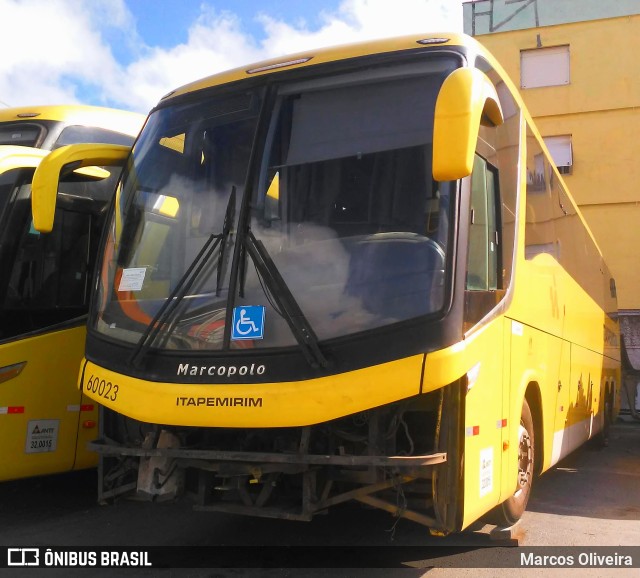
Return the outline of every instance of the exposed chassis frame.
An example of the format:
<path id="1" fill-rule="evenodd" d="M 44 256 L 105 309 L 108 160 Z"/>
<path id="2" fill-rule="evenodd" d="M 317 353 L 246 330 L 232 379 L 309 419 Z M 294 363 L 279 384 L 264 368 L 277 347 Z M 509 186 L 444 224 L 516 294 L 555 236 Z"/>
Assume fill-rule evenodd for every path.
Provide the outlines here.
<path id="1" fill-rule="evenodd" d="M 433 534 L 444 535 L 461 529 L 464 504 L 463 484 L 464 458 L 464 401 L 467 385 L 464 377 L 438 390 L 433 449 L 419 455 L 381 455 L 377 442 L 380 434 L 379 419 L 372 419 L 369 424 L 369 454 L 309 454 L 312 426 L 301 427 L 296 449 L 288 452 L 266 452 L 200 449 L 192 449 L 159 440 L 164 433 L 172 434 L 157 424 L 139 446 L 115 441 L 105 430 L 105 415 L 101 412 L 101 438 L 89 444 L 89 448 L 99 454 L 99 500 L 103 502 L 140 489 L 144 493 L 149 482 L 163 486 L 176 469 L 198 471 L 197 490 L 193 484 L 189 491 L 197 497 L 196 510 L 224 512 L 252 516 L 305 521 L 335 505 L 353 500 L 427 526 Z M 301 488 L 296 487 L 295 502 L 271 506 L 267 505 L 281 474 L 301 477 Z M 236 503 L 211 499 L 212 490 L 227 489 L 237 492 Z M 115 467 L 106 469 L 105 460 L 116 460 Z M 224 482 L 223 487 L 215 487 L 218 477 Z M 147 485 L 139 489 L 140 475 Z M 256 492 L 246 489 L 256 483 Z M 164 499 L 152 494 L 149 499 Z M 347 488 L 338 487 L 346 481 Z"/>
<path id="2" fill-rule="evenodd" d="M 215 511 L 263 517 L 305 521 L 310 521 L 313 516 L 335 505 L 353 500 L 384 510 L 397 517 L 403 517 L 429 527 L 440 527 L 441 523 L 434 518 L 375 496 L 373 494 L 431 477 L 433 467 L 447 462 L 447 454 L 443 452 L 412 456 L 330 455 L 299 453 L 240 452 L 175 448 L 153 448 L 127 447 L 105 438 L 89 443 L 90 448 L 103 456 L 138 458 L 142 459 L 155 458 L 171 461 L 174 466 L 195 468 L 203 471 L 199 485 L 199 503 L 193 508 L 202 511 Z M 224 476 L 251 476 L 256 481 L 265 478 L 261 490 L 254 499 L 242 483 L 237 486 L 243 504 L 206 503 L 205 492 L 208 486 L 205 480 L 215 473 Z M 276 476 L 281 473 L 302 475 L 302 502 L 300 511 L 288 510 L 264 506 L 272 492 Z M 319 499 L 313 499 L 316 495 L 316 474 L 324 466 L 369 468 L 355 472 L 345 472 L 344 480 L 363 483 L 362 487 L 329 496 L 334 479 L 326 481 Z M 100 471 L 99 500 L 104 501 L 135 489 L 135 482 L 105 492 L 102 481 L 104 472 Z M 375 481 L 375 468 L 391 468 L 392 475 L 381 481 Z"/>

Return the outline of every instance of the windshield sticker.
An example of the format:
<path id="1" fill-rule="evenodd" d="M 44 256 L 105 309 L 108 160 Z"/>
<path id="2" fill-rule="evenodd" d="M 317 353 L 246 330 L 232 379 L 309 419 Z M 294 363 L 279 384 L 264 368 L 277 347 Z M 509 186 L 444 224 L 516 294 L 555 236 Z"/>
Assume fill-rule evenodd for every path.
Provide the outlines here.
<path id="1" fill-rule="evenodd" d="M 233 314 L 232 340 L 263 339 L 264 335 L 265 306 L 241 306 L 233 309 Z"/>
<path id="2" fill-rule="evenodd" d="M 59 427 L 59 420 L 30 420 L 27 425 L 27 435 L 26 440 L 25 453 L 35 453 L 54 452 L 57 448 L 57 442 Z"/>
<path id="3" fill-rule="evenodd" d="M 139 268 L 132 268 L 124 269 L 122 275 L 118 288 L 118 292 L 131 291 L 140 291 L 142 288 L 146 272 L 146 268 L 144 266 Z"/>

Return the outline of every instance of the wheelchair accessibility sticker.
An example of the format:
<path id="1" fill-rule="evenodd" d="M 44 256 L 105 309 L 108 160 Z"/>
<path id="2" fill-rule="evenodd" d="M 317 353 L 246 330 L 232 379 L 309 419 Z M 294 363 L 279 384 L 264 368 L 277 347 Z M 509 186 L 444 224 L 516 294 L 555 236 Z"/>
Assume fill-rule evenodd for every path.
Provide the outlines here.
<path id="1" fill-rule="evenodd" d="M 241 306 L 233 309 L 233 314 L 232 340 L 263 339 L 264 335 L 265 306 Z"/>

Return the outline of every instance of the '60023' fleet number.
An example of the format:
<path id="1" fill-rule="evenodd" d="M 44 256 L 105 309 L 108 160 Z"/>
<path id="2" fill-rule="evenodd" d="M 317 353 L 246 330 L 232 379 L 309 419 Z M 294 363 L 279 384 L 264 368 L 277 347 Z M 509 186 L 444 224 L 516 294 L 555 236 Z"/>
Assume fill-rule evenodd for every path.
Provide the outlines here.
<path id="1" fill-rule="evenodd" d="M 119 389 L 118 385 L 95 376 L 91 376 L 87 381 L 85 387 L 86 391 L 96 394 L 99 396 L 111 401 L 116 401 Z"/>

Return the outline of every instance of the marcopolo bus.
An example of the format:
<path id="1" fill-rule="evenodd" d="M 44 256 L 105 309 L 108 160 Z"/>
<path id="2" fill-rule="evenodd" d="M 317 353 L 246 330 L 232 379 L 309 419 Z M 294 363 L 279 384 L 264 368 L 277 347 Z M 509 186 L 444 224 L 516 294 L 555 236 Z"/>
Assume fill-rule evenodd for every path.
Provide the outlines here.
<path id="1" fill-rule="evenodd" d="M 620 368 L 614 280 L 513 84 L 488 52 L 470 37 L 446 34 L 407 37 L 308 52 L 219 74 L 172 91 L 155 107 L 131 153 L 124 147 L 67 147 L 48 156 L 35 174 L 34 193 L 44 207 L 35 213 L 37 229 L 51 227 L 50 201 L 58 173 L 74 167 L 127 161 L 109 215 L 89 321 L 86 351 L 79 383 L 84 394 L 103 406 L 100 437 L 92 446 L 101 454 L 100 493 L 103 499 L 130 491 L 157 500 L 193 492 L 198 509 L 304 520 L 350 499 L 414 520 L 441 534 L 460 530 L 490 511 L 499 524 L 512 525 L 523 514 L 534 478 L 591 437 L 603 436 L 618 407 Z"/>

